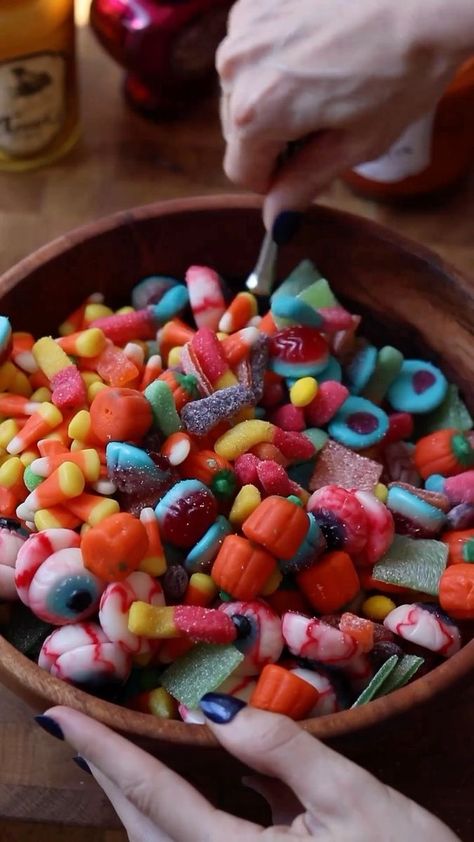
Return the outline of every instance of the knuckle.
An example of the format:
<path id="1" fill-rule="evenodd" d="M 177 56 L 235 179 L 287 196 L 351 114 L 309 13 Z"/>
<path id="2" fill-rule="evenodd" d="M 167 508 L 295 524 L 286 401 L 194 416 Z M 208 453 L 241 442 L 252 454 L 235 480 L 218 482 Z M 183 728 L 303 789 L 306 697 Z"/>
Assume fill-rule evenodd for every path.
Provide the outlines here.
<path id="1" fill-rule="evenodd" d="M 123 784 L 122 789 L 124 796 L 135 806 L 138 811 L 147 816 L 150 816 L 153 808 L 154 797 L 148 781 L 136 779 L 131 779 Z"/>

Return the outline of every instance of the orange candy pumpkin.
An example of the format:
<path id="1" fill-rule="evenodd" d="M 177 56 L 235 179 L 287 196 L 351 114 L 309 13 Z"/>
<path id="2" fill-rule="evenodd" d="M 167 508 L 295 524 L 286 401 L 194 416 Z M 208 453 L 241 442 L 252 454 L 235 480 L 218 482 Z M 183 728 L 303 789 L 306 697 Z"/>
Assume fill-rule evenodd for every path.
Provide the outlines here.
<path id="1" fill-rule="evenodd" d="M 218 588 L 240 600 L 250 600 L 261 594 L 265 585 L 276 566 L 276 559 L 263 549 L 255 546 L 248 539 L 235 535 L 228 535 L 224 540 L 212 568 L 211 575 Z"/>
<path id="2" fill-rule="evenodd" d="M 109 516 L 103 520 L 96 526 L 90 528 L 84 535 L 81 542 L 81 548 L 84 566 L 102 580 L 108 582 L 121 581 L 137 569 L 148 549 L 148 538 L 145 528 L 139 520 L 128 513 L 118 513 Z"/>
<path id="3" fill-rule="evenodd" d="M 242 530 L 247 538 L 263 546 L 276 557 L 285 560 L 291 559 L 300 547 L 306 535 L 309 525 L 308 515 L 302 507 L 285 498 L 273 495 L 263 500 L 242 525 Z"/>

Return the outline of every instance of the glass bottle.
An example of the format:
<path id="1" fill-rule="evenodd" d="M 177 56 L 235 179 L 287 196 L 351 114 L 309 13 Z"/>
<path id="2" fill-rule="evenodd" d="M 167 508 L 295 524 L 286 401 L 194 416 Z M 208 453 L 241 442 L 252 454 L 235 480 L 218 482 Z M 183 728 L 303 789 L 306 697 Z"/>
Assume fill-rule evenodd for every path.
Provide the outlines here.
<path id="1" fill-rule="evenodd" d="M 442 97 L 436 108 L 408 128 L 386 153 L 376 160 L 360 165 L 343 177 L 357 193 L 385 201 L 397 201 L 440 193 L 456 185 L 469 171 L 474 162 L 474 57 L 463 64 Z"/>
<path id="2" fill-rule="evenodd" d="M 67 152 L 78 139 L 79 131 L 75 55 L 74 0 L 0 0 L 0 170 L 13 171 L 25 170 L 51 162 Z"/>
<path id="3" fill-rule="evenodd" d="M 106 50 L 127 70 L 124 87 L 126 99 L 133 107 L 152 119 L 160 119 L 179 114 L 208 93 L 215 82 L 214 56 L 217 46 L 225 35 L 227 15 L 233 0 L 92 0 L 90 17 L 91 27 Z"/>

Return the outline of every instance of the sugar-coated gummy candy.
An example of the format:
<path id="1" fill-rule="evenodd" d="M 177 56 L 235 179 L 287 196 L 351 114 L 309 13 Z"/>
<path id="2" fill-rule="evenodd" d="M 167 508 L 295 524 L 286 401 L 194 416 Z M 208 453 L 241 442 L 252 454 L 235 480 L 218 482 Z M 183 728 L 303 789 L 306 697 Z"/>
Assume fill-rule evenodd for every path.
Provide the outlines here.
<path id="1" fill-rule="evenodd" d="M 244 659 L 244 655 L 232 644 L 222 646 L 211 644 L 198 644 L 185 655 L 169 667 L 161 676 L 161 683 L 170 694 L 180 702 L 190 708 L 196 708 L 199 701 L 206 693 L 214 691 L 222 682 L 230 676 Z"/>
<path id="2" fill-rule="evenodd" d="M 413 539 L 405 536 L 395 535 L 393 543 L 382 558 L 375 564 L 372 575 L 375 580 L 407 588 L 434 596 L 438 595 L 440 578 L 446 566 L 448 554 L 447 546 L 440 541 L 432 540 Z"/>

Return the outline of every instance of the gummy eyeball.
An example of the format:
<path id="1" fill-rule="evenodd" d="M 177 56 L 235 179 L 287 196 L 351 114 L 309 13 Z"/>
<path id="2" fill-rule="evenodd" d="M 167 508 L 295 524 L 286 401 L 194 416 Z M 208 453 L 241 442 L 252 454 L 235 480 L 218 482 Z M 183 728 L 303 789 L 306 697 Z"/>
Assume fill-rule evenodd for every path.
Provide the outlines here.
<path id="1" fill-rule="evenodd" d="M 19 551 L 27 539 L 28 535 L 20 526 L 17 521 L 9 518 L 0 518 L 0 600 L 16 600 L 18 597 L 17 589 L 15 583 L 15 574 L 14 570 L 16 561 Z"/>
<path id="2" fill-rule="evenodd" d="M 359 450 L 370 447 L 383 439 L 389 427 L 388 415 L 376 405 L 366 399 L 350 395 L 339 410 L 329 423 L 328 430 L 331 437 L 345 446 Z"/>
<path id="3" fill-rule="evenodd" d="M 291 653 L 296 656 L 330 665 L 345 666 L 353 659 L 361 653 L 360 646 L 354 638 L 338 629 L 318 619 L 311 619 L 296 613 L 288 612 L 283 615 L 282 622 L 282 632 L 284 640 Z"/>
<path id="4" fill-rule="evenodd" d="M 74 530 L 58 528 L 44 530 L 30 535 L 21 547 L 18 553 L 15 565 L 15 582 L 19 598 L 28 606 L 29 602 L 29 590 L 37 572 L 43 563 L 54 553 L 65 548 L 79 548 L 81 538 Z"/>
<path id="5" fill-rule="evenodd" d="M 96 687 L 111 683 L 124 682 L 131 671 L 132 661 L 130 654 L 126 653 L 118 644 L 109 641 L 102 629 L 96 623 L 78 623 L 74 625 L 65 626 L 52 632 L 44 641 L 37 664 L 53 676 L 76 685 Z"/>
<path id="6" fill-rule="evenodd" d="M 130 607 L 134 601 L 142 601 L 157 606 L 164 606 L 163 591 L 158 581 L 145 572 L 137 571 L 128 576 L 125 580 L 109 584 L 102 595 L 100 603 L 99 616 L 100 623 L 109 640 L 115 642 L 125 651 L 135 655 L 148 653 L 153 650 L 154 642 L 137 636 L 128 629 L 128 616 Z"/>
<path id="7" fill-rule="evenodd" d="M 435 409 L 445 398 L 448 386 L 446 379 L 440 370 L 429 362 L 416 360 L 405 360 L 397 377 L 388 390 L 388 400 L 395 410 L 415 413 L 426 413 Z"/>
<path id="8" fill-rule="evenodd" d="M 37 571 L 30 585 L 28 593 L 28 604 L 33 613 L 41 619 L 55 625 L 63 625 L 77 622 L 96 614 L 104 587 L 104 583 L 84 567 L 81 551 L 77 548 L 66 548 L 50 555 Z"/>
<path id="9" fill-rule="evenodd" d="M 437 653 L 445 657 L 450 657 L 460 650 L 461 642 L 459 629 L 451 619 L 440 610 L 438 606 L 431 606 L 414 603 L 401 605 L 390 612 L 384 620 L 384 625 L 393 632 L 404 639 Z"/>
<path id="10" fill-rule="evenodd" d="M 329 550 L 344 550 L 350 555 L 358 555 L 363 550 L 367 540 L 368 532 L 367 517 L 363 507 L 354 494 L 343 488 L 333 485 L 324 486 L 313 493 L 307 504 L 307 510 L 312 513 L 324 536 Z"/>
<path id="11" fill-rule="evenodd" d="M 284 642 L 281 630 L 281 618 L 263 601 L 256 600 L 248 602 L 241 601 L 225 603 L 220 606 L 221 610 L 233 619 L 238 631 L 238 637 L 234 644 L 245 656 L 244 660 L 235 671 L 233 675 L 248 676 L 259 674 L 266 664 L 276 662 L 280 656 L 284 646 Z"/>
<path id="12" fill-rule="evenodd" d="M 270 358 L 269 365 L 271 369 L 282 376 L 295 378 L 315 375 L 324 370 L 327 365 L 329 357 L 328 344 L 319 331 L 312 327 L 304 326 L 294 326 L 283 329 L 272 336 L 269 345 Z"/>

